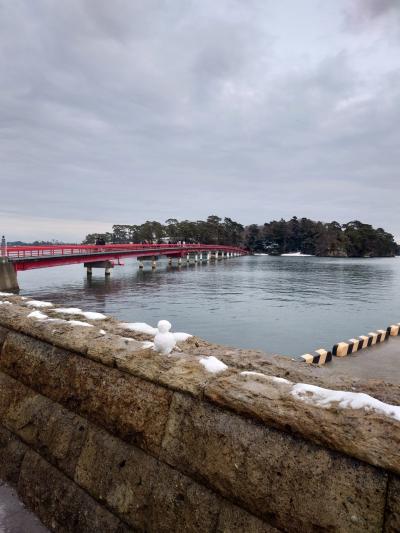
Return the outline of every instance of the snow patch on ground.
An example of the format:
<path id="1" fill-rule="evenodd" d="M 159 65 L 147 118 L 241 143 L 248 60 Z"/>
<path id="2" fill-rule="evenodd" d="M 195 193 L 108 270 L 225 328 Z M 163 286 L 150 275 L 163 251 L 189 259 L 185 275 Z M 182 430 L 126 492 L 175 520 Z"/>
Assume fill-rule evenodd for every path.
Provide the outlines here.
<path id="1" fill-rule="evenodd" d="M 384 403 L 364 393 L 358 393 L 343 391 L 331 390 L 308 384 L 298 383 L 292 387 L 291 395 L 300 400 L 310 404 L 325 408 L 329 408 L 334 404 L 343 409 L 363 409 L 367 411 L 373 411 L 384 415 L 394 419 L 400 421 L 400 406 L 396 406 Z"/>
<path id="2" fill-rule="evenodd" d="M 176 332 L 172 334 L 177 342 L 183 342 L 192 337 L 192 335 L 187 333 L 181 332 Z"/>
<path id="3" fill-rule="evenodd" d="M 240 371 L 240 375 L 247 376 L 251 376 L 264 378 L 266 379 L 270 377 L 264 374 L 258 372 L 252 371 L 242 371 L 241 373 Z"/>
<path id="4" fill-rule="evenodd" d="M 34 318 L 42 320 L 48 319 L 49 318 L 46 314 L 42 313 L 39 311 L 32 311 L 28 316 L 28 318 Z"/>
<path id="5" fill-rule="evenodd" d="M 269 381 L 271 381 L 281 383 L 291 384 L 291 383 L 288 379 L 268 375 L 254 371 L 244 371 L 240 373 L 240 375 L 247 376 L 251 376 L 263 378 Z"/>
<path id="6" fill-rule="evenodd" d="M 121 326 L 126 329 L 137 332 L 138 333 L 143 333 L 148 334 L 154 336 L 158 333 L 158 329 L 153 327 L 146 323 L 137 322 L 135 323 L 121 323 Z"/>
<path id="7" fill-rule="evenodd" d="M 86 318 L 92 320 L 103 320 L 107 318 L 104 314 L 96 312 L 82 312 L 81 314 Z"/>
<path id="8" fill-rule="evenodd" d="M 14 296 L 14 294 L 12 293 L 4 292 L 0 292 L 0 296 Z"/>
<path id="9" fill-rule="evenodd" d="M 142 341 L 141 347 L 145 349 L 150 348 L 154 348 L 154 342 L 148 341 L 144 341 L 143 343 Z"/>
<path id="10" fill-rule="evenodd" d="M 274 381 L 280 383 L 292 384 L 292 382 L 284 378 L 279 377 L 275 376 L 271 376 L 272 381 Z"/>
<path id="11" fill-rule="evenodd" d="M 103 320 L 107 318 L 104 314 L 96 312 L 85 312 L 78 308 L 70 307 L 72 308 L 62 308 L 54 309 L 54 311 L 60 313 L 64 314 L 77 315 L 82 316 L 90 320 Z"/>
<path id="12" fill-rule="evenodd" d="M 207 371 L 213 373 L 219 373 L 224 371 L 228 369 L 228 366 L 214 356 L 210 356 L 208 357 L 202 358 L 198 361 L 202 364 Z"/>
<path id="13" fill-rule="evenodd" d="M 0 305 L 12 305 L 12 303 L 7 301 L 0 301 Z"/>
<path id="14" fill-rule="evenodd" d="M 40 308 L 53 307 L 53 304 L 49 302 L 35 300 L 31 300 L 27 302 L 28 307 L 29 306 L 36 307 Z"/>
<path id="15" fill-rule="evenodd" d="M 92 327 L 94 327 L 93 325 L 88 323 L 77 320 L 71 320 L 67 322 L 74 326 Z"/>
<path id="16" fill-rule="evenodd" d="M 106 335 L 106 331 L 102 329 L 100 329 L 99 332 L 101 335 Z"/>
<path id="17" fill-rule="evenodd" d="M 69 308 L 60 308 L 54 309 L 55 312 L 60 313 L 74 315 L 82 315 L 82 310 L 78 308 L 74 308 L 73 307 Z"/>

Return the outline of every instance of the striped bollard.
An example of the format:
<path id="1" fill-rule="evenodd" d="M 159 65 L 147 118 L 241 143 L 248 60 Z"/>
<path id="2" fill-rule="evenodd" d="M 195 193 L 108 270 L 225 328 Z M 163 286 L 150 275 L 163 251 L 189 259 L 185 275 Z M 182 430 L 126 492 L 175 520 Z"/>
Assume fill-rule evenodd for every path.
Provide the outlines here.
<path id="1" fill-rule="evenodd" d="M 330 362 L 332 359 L 332 354 L 331 352 L 321 348 L 322 349 L 319 349 L 314 352 L 302 355 L 301 357 L 306 363 L 313 364 L 323 365 L 326 363 Z"/>

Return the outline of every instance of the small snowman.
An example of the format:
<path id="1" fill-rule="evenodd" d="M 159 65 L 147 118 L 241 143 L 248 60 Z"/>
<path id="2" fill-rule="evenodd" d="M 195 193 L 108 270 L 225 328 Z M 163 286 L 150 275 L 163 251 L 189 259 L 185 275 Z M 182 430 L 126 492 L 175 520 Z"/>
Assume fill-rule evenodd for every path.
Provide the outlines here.
<path id="1" fill-rule="evenodd" d="M 174 335 L 170 331 L 172 326 L 170 322 L 165 320 L 160 320 L 157 325 L 158 331 L 154 338 L 154 349 L 158 352 L 163 355 L 169 355 L 176 346 L 176 341 Z"/>

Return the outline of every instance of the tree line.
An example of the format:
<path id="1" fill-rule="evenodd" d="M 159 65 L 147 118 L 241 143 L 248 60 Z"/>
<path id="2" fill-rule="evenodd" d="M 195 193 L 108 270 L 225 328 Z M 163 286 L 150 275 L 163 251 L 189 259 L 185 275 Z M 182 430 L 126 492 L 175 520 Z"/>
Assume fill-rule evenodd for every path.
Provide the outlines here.
<path id="1" fill-rule="evenodd" d="M 111 232 L 101 234 L 95 233 L 87 235 L 83 243 L 88 245 L 100 240 L 106 243 L 158 243 L 167 242 L 174 243 L 183 242 L 188 243 L 221 244 L 240 246 L 244 244 L 243 238 L 244 232 L 244 226 L 236 222 L 229 218 L 222 219 L 217 216 L 211 215 L 204 221 L 195 221 L 171 219 L 166 220 L 164 224 L 156 221 L 147 221 L 143 224 L 139 225 L 114 225 Z"/>
<path id="2" fill-rule="evenodd" d="M 256 253 L 267 253 L 273 255 L 279 255 L 283 253 L 300 252 L 311 255 L 337 257 L 387 257 L 396 255 L 400 250 L 392 235 L 381 228 L 374 229 L 372 225 L 363 223 L 357 220 L 342 224 L 335 221 L 327 223 L 308 219 L 293 217 L 289 220 L 284 219 L 267 222 L 262 225 L 252 224 L 246 227 L 228 217 L 222 218 L 212 215 L 205 220 L 196 221 L 169 219 L 163 224 L 156 221 L 147 221 L 140 225 L 113 225 L 112 232 L 102 233 L 93 233 L 86 236 L 83 244 L 130 243 L 197 243 L 242 246 Z"/>
<path id="3" fill-rule="evenodd" d="M 393 235 L 380 228 L 374 229 L 371 225 L 355 220 L 342 225 L 335 221 L 327 223 L 294 217 L 288 221 L 282 219 L 278 221 L 272 221 L 261 226 L 251 225 L 245 229 L 245 241 L 250 249 L 257 252 L 276 254 L 287 253 L 299 251 L 306 254 L 333 257 L 386 257 L 396 255 L 399 251 L 398 246 L 395 241 Z"/>

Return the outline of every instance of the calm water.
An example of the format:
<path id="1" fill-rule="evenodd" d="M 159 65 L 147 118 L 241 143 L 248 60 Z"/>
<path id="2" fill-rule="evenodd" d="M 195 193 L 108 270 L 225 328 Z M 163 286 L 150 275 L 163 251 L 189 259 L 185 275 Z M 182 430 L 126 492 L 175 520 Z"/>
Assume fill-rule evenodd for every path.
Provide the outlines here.
<path id="1" fill-rule="evenodd" d="M 141 321 L 155 325 L 160 318 L 170 319 L 175 330 L 185 331 L 215 342 L 241 347 L 259 348 L 271 352 L 296 355 L 322 347 L 330 348 L 335 342 L 366 333 L 400 321 L 400 259 L 334 259 L 307 257 L 302 258 L 255 256 L 220 261 L 216 263 L 177 268 L 167 266 L 166 262 L 160 261 L 156 272 L 149 270 L 139 271 L 135 259 L 125 261 L 125 267 L 115 267 L 111 279 L 105 279 L 103 270 L 94 271 L 93 279 L 88 280 L 82 264 L 19 273 L 21 293 L 56 302 L 113 315 L 125 321 Z"/>

